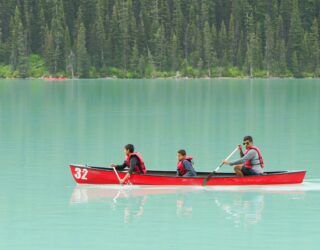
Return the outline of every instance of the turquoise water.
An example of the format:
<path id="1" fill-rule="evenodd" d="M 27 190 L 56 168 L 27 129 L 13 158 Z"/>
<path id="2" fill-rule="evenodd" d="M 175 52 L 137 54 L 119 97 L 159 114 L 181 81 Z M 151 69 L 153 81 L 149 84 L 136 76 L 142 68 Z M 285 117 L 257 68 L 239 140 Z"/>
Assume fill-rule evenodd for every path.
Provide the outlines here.
<path id="1" fill-rule="evenodd" d="M 232 249 L 319 249 L 320 217 L 320 156 L 319 152 L 320 124 L 320 80 L 129 80 L 104 80 L 52 82 L 38 81 L 0 80 L 0 155 L 1 165 L 0 184 L 0 249 Z M 246 134 L 251 134 L 263 153 L 268 170 L 289 169 L 306 169 L 308 173 L 304 184 L 296 186 L 188 188 L 160 187 L 76 186 L 67 167 L 69 163 L 83 163 L 105 166 L 113 162 L 120 163 L 123 159 L 122 145 L 133 142 L 142 154 L 149 169 L 175 169 L 176 151 L 183 147 L 194 157 L 196 170 L 211 171 L 230 153 Z M 222 170 L 231 171 L 226 165 Z"/>

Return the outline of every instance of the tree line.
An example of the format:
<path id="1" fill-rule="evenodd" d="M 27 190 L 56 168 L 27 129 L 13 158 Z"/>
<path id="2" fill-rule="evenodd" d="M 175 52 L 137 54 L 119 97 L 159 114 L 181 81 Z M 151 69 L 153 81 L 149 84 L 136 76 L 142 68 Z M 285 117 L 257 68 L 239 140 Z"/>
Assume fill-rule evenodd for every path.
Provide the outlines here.
<path id="1" fill-rule="evenodd" d="M 63 75 L 82 78 L 114 76 L 127 78 L 185 76 L 194 77 L 213 77 L 222 76 L 237 77 L 245 76 L 260 77 L 285 76 L 304 77 L 318 77 L 320 73 L 319 24 L 320 0 L 139 0 L 0 0 L 0 77 L 39 77 L 43 75 Z"/>

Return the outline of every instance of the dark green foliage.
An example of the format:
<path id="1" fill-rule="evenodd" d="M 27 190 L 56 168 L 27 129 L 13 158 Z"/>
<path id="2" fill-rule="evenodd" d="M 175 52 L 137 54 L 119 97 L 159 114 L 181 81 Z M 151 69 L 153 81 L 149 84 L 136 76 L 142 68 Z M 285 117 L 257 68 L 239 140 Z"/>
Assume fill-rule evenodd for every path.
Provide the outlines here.
<path id="1" fill-rule="evenodd" d="M 299 68 L 297 65 L 299 64 L 299 60 L 302 56 L 303 48 L 303 44 L 304 32 L 302 27 L 299 8 L 298 4 L 298 0 L 292 0 L 293 4 L 292 5 L 292 11 L 290 25 L 288 41 L 288 63 L 293 73 L 298 70 L 299 72 Z"/>
<path id="2" fill-rule="evenodd" d="M 182 76 L 195 77 L 217 76 L 242 77 L 294 76 L 298 77 L 310 75 L 319 76 L 320 70 L 319 24 L 320 0 L 154 0 L 51 0 L 25 0 L 23 1 L 0 1 L 0 60 L 1 68 L 0 77 L 23 77 L 45 75 L 62 75 L 84 77 L 95 77 L 116 76 L 125 78 Z"/>
<path id="3" fill-rule="evenodd" d="M 11 48 L 11 54 L 10 58 L 12 69 L 17 72 L 17 76 L 22 77 L 26 77 L 28 76 L 29 64 L 28 60 L 27 41 L 27 36 L 26 32 L 23 27 L 21 18 L 21 14 L 19 9 L 20 8 L 16 7 L 14 16 L 12 18 L 10 22 L 11 38 L 10 36 Z"/>
<path id="4" fill-rule="evenodd" d="M 79 77 L 88 77 L 89 73 L 89 66 L 88 55 L 86 47 L 86 43 L 85 36 L 86 31 L 83 23 L 80 23 L 77 39 L 76 46 L 76 56 L 77 68 L 77 72 Z"/>

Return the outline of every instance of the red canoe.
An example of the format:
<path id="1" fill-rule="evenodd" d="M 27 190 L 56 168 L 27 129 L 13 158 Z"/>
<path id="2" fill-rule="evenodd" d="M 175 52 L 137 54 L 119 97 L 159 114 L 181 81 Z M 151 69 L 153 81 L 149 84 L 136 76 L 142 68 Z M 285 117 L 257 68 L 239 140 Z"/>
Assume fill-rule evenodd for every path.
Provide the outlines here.
<path id="1" fill-rule="evenodd" d="M 306 173 L 306 171 L 279 171 L 275 172 L 267 172 L 263 175 L 257 176 L 237 177 L 232 173 L 217 173 L 207 182 L 206 186 L 225 185 L 264 185 L 287 184 L 297 184 L 302 183 Z M 210 174 L 207 172 L 198 172 L 198 177 L 177 177 L 175 171 L 151 171 L 150 169 L 146 175 L 133 174 L 130 179 L 131 184 L 138 185 L 187 185 L 202 186 L 204 179 Z M 79 165 L 70 165 L 70 169 L 73 177 L 78 184 L 120 184 L 115 173 L 112 168 L 107 168 Z M 121 179 L 125 176 L 126 172 L 119 172 L 118 173 Z"/>

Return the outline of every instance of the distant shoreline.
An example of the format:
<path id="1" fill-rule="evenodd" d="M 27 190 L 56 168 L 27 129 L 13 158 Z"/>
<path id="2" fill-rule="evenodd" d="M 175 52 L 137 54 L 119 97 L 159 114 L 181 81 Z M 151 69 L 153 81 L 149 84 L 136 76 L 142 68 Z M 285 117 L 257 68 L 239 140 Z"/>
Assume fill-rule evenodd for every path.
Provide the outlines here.
<path id="1" fill-rule="evenodd" d="M 244 77 L 166 77 L 144 78 L 127 78 L 111 77 L 89 78 L 62 78 L 64 79 L 58 78 L 54 79 L 54 78 L 49 79 L 44 77 L 36 78 L 37 77 L 13 78 L 1 78 L 0 76 L 0 80 L 41 80 L 50 82 L 51 81 L 66 81 L 75 80 L 73 81 L 82 80 L 252 80 L 261 79 L 270 80 L 293 79 L 291 80 L 300 79 L 320 79 L 320 77 L 252 77 L 246 76 Z"/>

